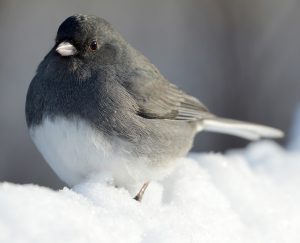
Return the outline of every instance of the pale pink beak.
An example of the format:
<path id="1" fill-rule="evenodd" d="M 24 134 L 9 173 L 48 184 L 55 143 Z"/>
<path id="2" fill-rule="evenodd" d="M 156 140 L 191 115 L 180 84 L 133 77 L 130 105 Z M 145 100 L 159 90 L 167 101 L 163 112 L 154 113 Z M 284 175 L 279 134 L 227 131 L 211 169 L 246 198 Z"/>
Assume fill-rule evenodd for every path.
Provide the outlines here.
<path id="1" fill-rule="evenodd" d="M 77 53 L 77 49 L 70 43 L 66 41 L 62 42 L 61 42 L 56 49 L 56 53 L 57 52 L 62 56 L 71 56 L 76 54 Z"/>

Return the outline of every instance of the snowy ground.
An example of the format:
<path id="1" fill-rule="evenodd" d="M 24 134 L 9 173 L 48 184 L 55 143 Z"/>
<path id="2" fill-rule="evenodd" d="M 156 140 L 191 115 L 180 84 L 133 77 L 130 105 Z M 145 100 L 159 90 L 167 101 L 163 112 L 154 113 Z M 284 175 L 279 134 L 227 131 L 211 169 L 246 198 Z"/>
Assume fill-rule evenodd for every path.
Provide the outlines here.
<path id="1" fill-rule="evenodd" d="M 175 172 L 161 183 L 152 183 L 146 192 L 143 203 L 139 203 L 131 199 L 127 191 L 91 181 L 77 186 L 71 190 L 66 188 L 60 191 L 54 191 L 47 188 L 31 185 L 17 185 L 6 183 L 0 184 L 0 242 L 6 243 L 33 242 L 43 243 L 78 242 L 114 242 L 174 243 L 178 242 L 233 243 L 267 243 L 271 242 L 286 243 L 300 243 L 300 152 L 288 152 L 272 142 L 265 141 L 249 145 L 245 150 L 229 152 L 225 155 L 217 154 L 192 154 L 189 159 L 184 159 Z"/>

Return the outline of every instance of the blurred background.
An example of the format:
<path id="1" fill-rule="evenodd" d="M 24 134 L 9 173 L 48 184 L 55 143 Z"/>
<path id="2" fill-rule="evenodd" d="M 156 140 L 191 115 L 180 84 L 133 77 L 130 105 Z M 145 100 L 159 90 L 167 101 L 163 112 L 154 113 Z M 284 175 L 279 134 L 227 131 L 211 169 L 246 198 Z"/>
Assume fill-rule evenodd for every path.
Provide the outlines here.
<path id="1" fill-rule="evenodd" d="M 25 123 L 24 106 L 27 89 L 39 63 L 53 45 L 58 26 L 67 17 L 75 13 L 93 14 L 103 17 L 112 23 L 134 47 L 146 55 L 168 79 L 189 93 L 197 97 L 207 105 L 211 111 L 221 116 L 256 122 L 280 128 L 287 133 L 286 138 L 280 141 L 283 145 L 289 140 L 294 111 L 300 100 L 300 0 L 184 0 L 118 0 L 70 0 L 34 1 L 0 0 L 0 177 L 0 181 L 9 181 L 19 183 L 35 183 L 59 189 L 63 184 L 46 164 L 30 140 Z M 195 141 L 194 151 L 223 151 L 230 148 L 242 147 L 247 144 L 244 140 L 227 136 L 201 133 Z"/>

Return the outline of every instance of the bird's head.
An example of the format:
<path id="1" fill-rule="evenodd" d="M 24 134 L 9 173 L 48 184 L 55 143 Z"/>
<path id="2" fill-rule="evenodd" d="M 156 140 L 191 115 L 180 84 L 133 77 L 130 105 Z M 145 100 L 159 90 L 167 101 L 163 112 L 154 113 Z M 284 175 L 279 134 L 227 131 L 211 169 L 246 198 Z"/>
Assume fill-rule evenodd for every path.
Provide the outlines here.
<path id="1" fill-rule="evenodd" d="M 125 42 L 119 33 L 113 29 L 110 23 L 103 19 L 95 16 L 85 15 L 81 15 L 77 14 L 67 18 L 60 26 L 57 33 L 54 51 L 62 58 L 68 61 L 74 61 L 79 60 L 84 63 L 100 65 L 108 65 L 122 62 L 122 54 L 126 48 Z"/>

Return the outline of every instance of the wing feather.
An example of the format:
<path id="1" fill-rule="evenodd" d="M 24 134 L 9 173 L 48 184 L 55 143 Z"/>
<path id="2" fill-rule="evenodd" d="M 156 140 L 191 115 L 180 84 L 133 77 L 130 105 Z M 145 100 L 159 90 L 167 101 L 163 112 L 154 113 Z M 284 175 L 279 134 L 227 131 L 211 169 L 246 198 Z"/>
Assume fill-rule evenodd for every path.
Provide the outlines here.
<path id="1" fill-rule="evenodd" d="M 150 69 L 136 69 L 133 75 L 131 75 L 131 79 L 124 83 L 124 85 L 128 91 L 135 99 L 139 108 L 138 113 L 142 117 L 150 119 L 161 119 L 184 120 L 190 121 L 201 120 L 210 117 L 214 117 L 202 103 L 197 99 L 187 94 L 174 85 L 169 82 L 160 74 Z"/>

